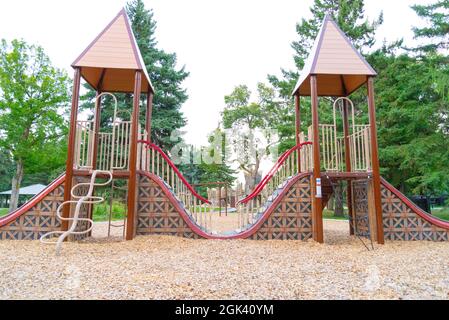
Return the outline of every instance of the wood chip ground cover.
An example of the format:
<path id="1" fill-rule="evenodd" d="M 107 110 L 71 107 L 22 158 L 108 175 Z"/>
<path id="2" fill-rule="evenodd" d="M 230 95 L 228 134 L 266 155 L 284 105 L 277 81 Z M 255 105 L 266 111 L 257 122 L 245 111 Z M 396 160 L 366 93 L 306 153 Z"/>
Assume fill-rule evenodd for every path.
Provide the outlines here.
<path id="1" fill-rule="evenodd" d="M 343 221 L 325 221 L 326 244 L 322 245 L 313 242 L 279 241 L 252 241 L 248 240 L 226 241 L 194 240 L 165 236 L 153 236 L 137 237 L 134 241 L 122 242 L 119 236 L 123 230 L 114 230 L 116 237 L 109 239 L 100 238 L 106 233 L 106 225 L 102 223 L 95 224 L 95 238 L 81 243 L 65 243 L 60 257 L 56 257 L 54 247 L 41 245 L 38 241 L 0 241 L 0 299 L 385 299 L 449 299 L 449 243 L 425 242 L 387 242 L 385 246 L 375 246 L 375 251 L 367 251 L 358 239 L 348 236 L 348 223 Z"/>

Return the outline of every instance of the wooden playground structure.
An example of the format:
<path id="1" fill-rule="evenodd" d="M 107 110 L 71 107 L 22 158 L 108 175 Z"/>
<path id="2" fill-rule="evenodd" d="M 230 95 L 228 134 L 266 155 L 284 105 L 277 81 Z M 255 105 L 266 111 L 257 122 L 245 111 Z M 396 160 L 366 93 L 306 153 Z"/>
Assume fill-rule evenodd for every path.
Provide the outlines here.
<path id="1" fill-rule="evenodd" d="M 46 189 L 23 207 L 0 220 L 0 239 L 37 239 L 49 232 L 65 232 L 74 226 L 69 224 L 75 212 L 74 206 L 63 206 L 60 220 L 56 214 L 61 204 L 80 199 L 73 195 L 74 186 L 88 184 L 94 174 L 104 178 L 110 173 L 113 180 L 126 180 L 127 212 L 124 232 L 126 240 L 132 240 L 137 235 L 160 234 L 196 238 L 219 239 L 283 239 L 306 240 L 311 238 L 320 243 L 324 243 L 323 210 L 332 194 L 334 183 L 347 180 L 347 203 L 351 222 L 349 232 L 383 244 L 385 240 L 424 240 L 449 241 L 449 223 L 434 218 L 421 210 L 380 177 L 379 166 L 374 86 L 375 71 L 358 52 L 330 16 L 326 16 L 312 51 L 294 91 L 296 118 L 296 146 L 284 153 L 253 191 L 235 203 L 239 222 L 234 231 L 220 234 L 214 231 L 211 218 L 215 213 L 211 201 L 201 196 L 187 181 L 165 152 L 151 142 L 152 122 L 152 102 L 155 92 L 138 47 L 125 11 L 123 9 L 74 62 L 74 80 L 66 172 Z M 92 120 L 79 120 L 79 102 L 81 79 L 85 80 L 97 93 Z M 348 97 L 360 88 L 365 88 L 368 104 L 369 123 L 359 123 L 354 104 Z M 319 97 L 334 97 L 333 123 L 321 123 L 318 115 Z M 106 127 L 101 127 L 102 100 L 107 95 L 115 102 L 114 118 Z M 301 97 L 311 97 L 312 126 L 302 129 Z M 132 111 L 120 110 L 114 93 L 127 93 L 133 95 Z M 87 220 L 92 219 L 92 204 L 86 202 L 77 214 Z M 145 99 L 146 118 L 141 121 L 139 117 L 143 95 Z M 77 230 L 89 230 L 88 224 L 76 226 Z M 90 236 L 88 232 L 72 238 L 76 240 Z M 220 212 L 223 197 L 219 195 Z"/>

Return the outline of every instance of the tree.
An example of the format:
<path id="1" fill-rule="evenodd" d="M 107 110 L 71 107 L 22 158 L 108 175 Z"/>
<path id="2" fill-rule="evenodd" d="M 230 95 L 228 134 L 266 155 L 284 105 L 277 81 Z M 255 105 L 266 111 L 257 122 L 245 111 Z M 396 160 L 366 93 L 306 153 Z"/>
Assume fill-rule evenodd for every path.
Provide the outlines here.
<path id="1" fill-rule="evenodd" d="M 237 172 L 231 168 L 228 162 L 231 152 L 230 148 L 226 143 L 226 137 L 224 132 L 217 128 L 209 137 L 210 146 L 204 150 L 208 154 L 208 158 L 218 160 L 220 161 L 204 161 L 209 159 L 204 159 L 203 160 L 200 165 L 200 169 L 202 173 L 200 179 L 201 183 L 220 182 L 226 183 L 230 187 L 236 179 Z"/>
<path id="2" fill-rule="evenodd" d="M 170 139 L 172 131 L 186 126 L 186 121 L 180 109 L 183 104 L 188 98 L 186 90 L 182 88 L 182 84 L 189 74 L 184 67 L 177 69 L 177 57 L 175 53 L 167 53 L 163 50 L 159 48 L 155 36 L 157 24 L 154 18 L 154 14 L 152 9 L 146 9 L 143 0 L 134 0 L 129 2 L 126 8 L 129 19 L 146 67 L 155 90 L 153 101 L 152 128 L 152 142 L 158 145 L 165 150 L 169 150 L 174 144 Z M 102 105 L 101 124 L 102 128 L 106 127 L 112 122 L 113 112 L 113 105 L 111 97 L 105 97 Z M 83 103 L 81 107 L 84 109 L 93 109 L 93 101 L 95 96 L 95 92 L 89 88 L 88 93 L 82 97 Z M 131 110 L 132 102 L 132 96 L 121 94 L 117 96 L 120 104 L 119 108 L 123 110 Z M 145 108 L 141 108 L 140 122 L 144 128 L 145 123 Z"/>
<path id="3" fill-rule="evenodd" d="M 61 154 L 61 141 L 67 132 L 67 125 L 64 120 L 61 109 L 69 100 L 69 79 L 64 72 L 52 66 L 50 60 L 41 47 L 27 44 L 23 41 L 13 40 L 10 44 L 2 39 L 0 49 L 0 148 L 6 151 L 11 157 L 15 167 L 12 182 L 12 192 L 10 204 L 10 210 L 16 209 L 18 204 L 19 190 L 25 172 L 31 173 L 36 170 L 49 169 L 61 166 L 65 161 Z"/>
<path id="4" fill-rule="evenodd" d="M 274 123 L 278 114 L 273 107 L 274 104 L 270 98 L 270 91 L 264 84 L 258 84 L 258 102 L 250 102 L 251 92 L 247 86 L 243 85 L 237 86 L 231 94 L 225 97 L 226 107 L 222 114 L 224 129 L 233 129 L 236 134 L 226 138 L 231 142 L 234 147 L 234 153 L 238 156 L 234 161 L 238 162 L 240 169 L 245 173 L 246 187 L 247 192 L 253 189 L 257 183 L 260 176 L 259 170 L 262 159 L 267 155 L 270 155 L 272 146 L 279 142 L 275 133 L 267 129 L 275 128 Z"/>
<path id="5" fill-rule="evenodd" d="M 432 193 L 437 193 L 449 190 L 449 171 L 447 167 L 447 159 L 449 159 L 449 136 L 442 125 L 442 114 L 448 110 L 448 101 L 443 99 L 436 89 L 432 70 L 439 67 L 439 59 L 414 57 L 407 54 L 399 54 L 394 50 L 383 48 L 371 54 L 368 61 L 380 71 L 375 83 L 378 122 L 379 154 L 382 175 L 394 185 L 398 187 L 404 192 L 423 194 Z"/>
<path id="6" fill-rule="evenodd" d="M 424 19 L 428 22 L 428 26 L 420 28 L 414 27 L 413 29 L 416 39 L 428 39 L 429 42 L 417 48 L 417 50 L 421 50 L 427 52 L 436 51 L 442 49 L 449 49 L 449 0 L 439 0 L 434 3 L 427 5 L 413 5 L 412 8 L 418 16 Z"/>
<path id="7" fill-rule="evenodd" d="M 10 189 L 12 176 L 13 176 L 14 169 L 14 165 L 12 161 L 11 162 L 11 157 L 9 153 L 4 149 L 0 149 L 0 191 L 5 191 Z"/>

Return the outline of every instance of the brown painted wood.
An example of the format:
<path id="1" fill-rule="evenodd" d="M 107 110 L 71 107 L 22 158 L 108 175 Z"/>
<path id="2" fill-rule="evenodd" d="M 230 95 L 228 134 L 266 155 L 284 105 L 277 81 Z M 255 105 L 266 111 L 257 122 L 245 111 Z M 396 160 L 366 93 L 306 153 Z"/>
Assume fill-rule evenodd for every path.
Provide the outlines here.
<path id="1" fill-rule="evenodd" d="M 148 133 L 148 140 L 151 144 L 152 139 L 151 138 L 152 125 L 152 121 L 153 101 L 153 93 L 150 91 L 148 91 L 147 96 L 147 100 L 146 119 L 146 130 Z"/>
<path id="2" fill-rule="evenodd" d="M 129 171 L 125 170 L 114 170 L 113 173 L 113 178 L 116 179 L 125 179 L 129 178 L 130 174 Z M 76 177 L 90 177 L 92 174 L 91 170 L 73 170 L 73 176 Z M 109 178 L 109 175 L 105 174 L 98 174 L 97 177 L 102 178 Z"/>
<path id="3" fill-rule="evenodd" d="M 369 119 L 370 125 L 371 147 L 371 155 L 373 183 L 373 193 L 375 212 L 376 216 L 377 236 L 377 242 L 380 244 L 384 244 L 383 218 L 382 216 L 381 193 L 380 167 L 379 163 L 378 152 L 377 129 L 376 118 L 375 102 L 374 93 L 374 78 L 369 76 L 367 84 L 368 98 Z"/>
<path id="4" fill-rule="evenodd" d="M 329 178 L 333 181 L 344 180 L 364 180 L 368 179 L 372 176 L 372 172 L 324 172 L 326 173 L 322 173 L 322 177 Z"/>
<path id="5" fill-rule="evenodd" d="M 68 140 L 68 149 L 66 167 L 66 176 L 64 186 L 64 201 L 71 201 L 71 192 L 73 180 L 74 160 L 76 129 L 77 118 L 78 114 L 79 98 L 81 78 L 81 72 L 80 68 L 75 68 L 74 75 L 74 80 L 72 97 L 72 101 L 70 121 L 69 135 Z M 62 217 L 66 218 L 70 218 L 70 204 L 63 207 Z M 61 230 L 64 231 L 68 230 L 69 225 L 68 221 L 62 221 L 61 226 Z"/>
<path id="6" fill-rule="evenodd" d="M 98 151 L 99 139 L 99 135 L 101 120 L 101 104 L 102 98 L 97 98 L 101 95 L 101 91 L 97 91 L 96 95 L 95 112 L 95 123 L 94 140 L 93 157 L 92 162 L 92 166 L 94 170 L 97 169 Z"/>
<path id="7" fill-rule="evenodd" d="M 317 83 L 317 79 L 315 75 L 312 75 L 310 79 L 311 85 L 311 99 L 313 138 L 313 159 L 314 167 L 313 171 L 312 192 L 312 204 L 313 238 L 316 242 L 323 243 L 324 241 L 323 231 L 322 206 L 322 199 L 317 197 L 316 196 L 317 192 L 316 179 L 321 177 L 320 151 L 319 130 L 318 101 Z"/>
<path id="8" fill-rule="evenodd" d="M 296 141 L 296 145 L 299 145 L 300 143 L 301 124 L 300 109 L 300 95 L 298 94 L 296 95 L 295 96 L 295 127 Z M 298 173 L 302 172 L 301 171 L 301 160 L 300 156 L 301 150 L 298 150 L 298 154 L 297 163 Z"/>
<path id="9" fill-rule="evenodd" d="M 130 146 L 129 167 L 130 176 L 128 186 L 128 214 L 126 230 L 126 240 L 132 240 L 135 235 L 135 219 L 137 199 L 137 174 L 136 170 L 137 162 L 138 142 L 139 113 L 141 89 L 142 73 L 141 71 L 136 71 L 135 78 L 135 84 L 133 102 L 132 125 L 132 129 Z"/>
<path id="10" fill-rule="evenodd" d="M 351 164 L 350 149 L 350 143 L 349 138 L 350 134 L 348 113 L 349 101 L 343 100 L 344 105 L 343 110 L 343 118 L 345 153 L 345 158 L 346 172 L 351 172 L 352 170 Z M 352 191 L 352 184 L 348 182 L 347 187 L 347 195 L 348 215 L 354 218 L 353 214 Z M 351 223 L 349 224 L 350 230 L 350 234 L 353 235 L 354 231 L 353 225 Z"/>

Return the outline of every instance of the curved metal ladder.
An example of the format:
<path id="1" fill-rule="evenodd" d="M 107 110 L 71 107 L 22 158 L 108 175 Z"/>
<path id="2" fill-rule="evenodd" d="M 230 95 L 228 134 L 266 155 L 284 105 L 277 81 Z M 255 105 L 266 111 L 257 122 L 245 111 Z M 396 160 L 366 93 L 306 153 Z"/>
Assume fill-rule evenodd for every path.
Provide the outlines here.
<path id="1" fill-rule="evenodd" d="M 93 191 L 96 186 L 105 186 L 112 182 L 113 176 L 110 171 L 94 170 L 92 174 L 90 182 L 84 183 L 80 183 L 74 186 L 71 191 L 71 195 L 74 200 L 66 201 L 59 206 L 56 213 L 58 218 L 62 221 L 72 221 L 70 228 L 66 231 L 55 231 L 44 234 L 40 239 L 40 242 L 44 244 L 56 244 L 56 254 L 59 256 L 62 244 L 67 237 L 71 235 L 81 235 L 89 233 L 93 228 L 93 220 L 86 218 L 80 218 L 79 216 L 82 205 L 87 204 L 97 204 L 104 201 L 104 197 L 93 196 Z M 76 204 L 75 211 L 72 218 L 66 218 L 61 216 L 61 211 L 64 206 L 70 204 Z M 87 194 L 83 196 L 76 196 L 74 191 L 81 186 L 88 186 L 89 188 Z M 90 227 L 86 230 L 82 231 L 75 231 L 78 223 L 84 221 L 90 223 Z M 105 174 L 109 176 L 108 182 L 103 183 L 94 183 L 98 174 Z M 55 235 L 59 235 L 57 241 L 52 241 L 48 239 Z"/>

